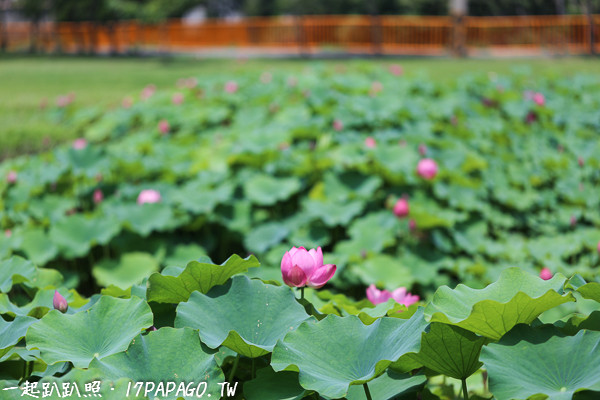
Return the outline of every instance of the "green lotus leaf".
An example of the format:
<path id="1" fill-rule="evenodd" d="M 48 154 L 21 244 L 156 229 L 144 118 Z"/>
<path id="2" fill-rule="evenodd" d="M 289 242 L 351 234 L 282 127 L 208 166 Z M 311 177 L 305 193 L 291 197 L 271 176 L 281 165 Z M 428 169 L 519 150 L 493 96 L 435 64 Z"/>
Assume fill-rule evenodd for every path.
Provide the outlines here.
<path id="1" fill-rule="evenodd" d="M 126 289 L 131 286 L 141 283 L 143 279 L 155 272 L 159 270 L 159 264 L 155 258 L 151 255 L 146 253 L 136 253 L 124 253 L 119 260 L 106 259 L 93 266 L 92 273 L 98 284 L 106 287 L 110 285 L 114 285 L 122 289 Z"/>
<path id="2" fill-rule="evenodd" d="M 111 355 L 100 360 L 95 359 L 90 363 L 90 368 L 99 370 L 105 380 L 117 380 L 121 378 L 128 378 L 136 382 L 152 382 L 158 385 L 161 381 L 165 385 L 169 382 L 173 382 L 178 386 L 183 382 L 186 386 L 190 382 L 196 382 L 196 386 L 201 382 L 206 382 L 208 389 L 205 394 L 220 395 L 220 387 L 217 383 L 225 381 L 223 373 L 216 363 L 215 356 L 216 351 L 209 349 L 201 343 L 197 332 L 189 328 L 177 329 L 164 327 L 144 335 L 138 335 L 132 342 L 127 351 Z M 193 396 L 176 396 L 174 390 L 170 395 L 156 396 L 162 399 L 176 399 L 180 397 L 187 399 L 197 398 Z M 150 394 L 149 398 L 157 398 Z"/>
<path id="3" fill-rule="evenodd" d="M 389 400 L 398 398 L 400 396 L 407 395 L 418 390 L 426 381 L 425 375 L 416 375 L 412 376 L 408 374 L 401 374 L 388 368 L 385 373 L 369 382 L 368 387 L 371 395 L 373 399 Z M 347 398 L 349 400 L 367 400 L 366 395 L 363 387 L 355 385 L 349 387 Z"/>
<path id="4" fill-rule="evenodd" d="M 201 257 L 206 255 L 207 253 L 205 249 L 197 244 L 192 243 L 190 244 L 182 244 L 175 246 L 167 256 L 163 262 L 164 265 L 169 266 L 178 266 L 187 265 L 188 262 L 192 260 L 197 260 Z"/>
<path id="5" fill-rule="evenodd" d="M 574 336 L 563 337 L 555 327 L 549 326 L 534 328 L 519 324 L 497 343 L 492 343 L 482 349 L 481 360 L 489 373 L 490 390 L 498 400 L 525 399 L 537 394 L 543 394 L 554 400 L 570 400 L 576 392 L 586 389 L 600 391 L 600 332 L 581 330 Z"/>
<path id="6" fill-rule="evenodd" d="M 256 204 L 263 205 L 273 205 L 279 201 L 287 199 L 301 188 L 301 184 L 299 179 L 295 177 L 283 178 L 278 178 L 264 174 L 256 174 L 243 183 L 244 191 L 246 197 Z"/>
<path id="7" fill-rule="evenodd" d="M 186 210 L 196 214 L 206 214 L 211 213 L 218 204 L 226 202 L 232 195 L 234 187 L 230 182 L 225 182 L 221 185 L 215 188 L 208 187 L 205 182 L 197 182 L 193 181 L 188 183 L 182 188 L 173 194 L 173 201 Z"/>
<path id="8" fill-rule="evenodd" d="M 580 275 L 575 275 L 566 283 L 565 287 L 570 288 L 576 291 L 582 295 L 582 297 L 600 302 L 600 283 L 594 282 L 587 283 Z"/>
<path id="9" fill-rule="evenodd" d="M 139 234 L 144 237 L 148 236 L 152 231 L 159 230 L 165 230 L 173 227 L 175 219 L 172 208 L 166 204 L 160 203 L 152 204 L 130 204 L 108 205 L 103 208 L 103 214 L 108 215 L 115 215 L 122 222 L 129 226 L 132 231 Z"/>
<path id="10" fill-rule="evenodd" d="M 34 279 L 37 274 L 36 268 L 33 263 L 18 256 L 14 256 L 9 259 L 0 262 L 0 292 L 6 293 L 10 291 L 13 285 L 16 284 Z"/>
<path id="11" fill-rule="evenodd" d="M 421 335 L 427 324 L 423 317 L 423 311 L 421 307 L 410 319 L 384 318 L 378 319 L 370 325 L 364 325 L 356 316 L 341 317 L 330 315 L 318 322 L 305 322 L 278 342 L 273 352 L 271 365 L 275 371 L 295 370 L 300 372 L 300 385 L 308 390 L 314 390 L 323 396 L 337 398 L 345 396 L 351 385 L 361 385 L 380 375 L 392 363 L 412 353 L 419 352 Z"/>
<path id="12" fill-rule="evenodd" d="M 59 249 L 44 231 L 42 228 L 32 228 L 23 232 L 21 236 L 22 242 L 20 247 L 25 253 L 28 259 L 37 265 L 43 265 L 57 256 Z"/>
<path id="13" fill-rule="evenodd" d="M 456 326 L 439 323 L 430 323 L 429 330 L 422 335 L 421 346 L 420 352 L 413 356 L 414 359 L 426 367 L 445 375 L 459 380 L 466 379 L 480 368 L 482 364 L 479 360 L 479 356 L 482 346 L 486 344 L 487 339 L 476 335 L 469 331 Z"/>
<path id="14" fill-rule="evenodd" d="M 25 335 L 30 325 L 38 320 L 34 318 L 25 316 L 20 316 L 11 321 L 6 321 L 0 316 L 0 350 L 6 349 L 17 344 Z"/>
<path id="15" fill-rule="evenodd" d="M 555 322 L 554 325 L 558 327 L 561 331 L 568 335 L 573 335 L 577 334 L 580 330 L 584 329 L 592 331 L 600 331 L 600 311 L 592 311 L 589 315 L 585 316 L 579 315 L 575 315 L 568 319 L 566 322 L 560 321 Z"/>
<path id="16" fill-rule="evenodd" d="M 133 338 L 139 334 L 141 330 L 150 327 L 153 323 L 152 311 L 146 302 L 136 297 L 128 299 L 119 299 L 107 296 L 101 296 L 99 300 L 86 311 L 73 314 L 63 314 L 56 310 L 49 311 L 44 317 L 29 328 L 26 335 L 27 349 L 39 349 L 41 359 L 50 365 L 60 361 L 71 361 L 76 367 L 87 368 L 94 357 L 100 359 L 125 350 Z"/>
<path id="17" fill-rule="evenodd" d="M 289 228 L 283 224 L 275 222 L 270 222 L 259 226 L 252 230 L 244 239 L 244 243 L 247 249 L 259 253 L 263 253 L 279 243 L 289 235 Z"/>
<path id="18" fill-rule="evenodd" d="M 245 272 L 250 268 L 257 267 L 259 264 L 258 260 L 252 255 L 244 259 L 237 255 L 233 255 L 221 265 L 193 261 L 187 264 L 186 268 L 177 276 L 170 276 L 153 273 L 148 280 L 147 300 L 151 301 L 167 303 L 177 303 L 188 300 L 192 292 L 196 290 L 206 294 L 213 286 L 224 284 L 233 275 Z"/>
<path id="19" fill-rule="evenodd" d="M 11 302 L 9 296 L 5 294 L 0 294 L 0 314 L 6 314 L 12 317 L 19 316 L 31 316 L 37 318 L 42 318 L 49 310 L 53 309 L 53 302 L 54 294 L 56 289 L 46 289 L 44 290 L 38 290 L 35 294 L 33 299 L 28 303 L 22 306 L 18 306 Z M 88 303 L 88 300 L 83 298 L 74 290 L 67 291 L 62 289 L 58 291 L 67 300 L 69 307 L 67 313 L 75 313 L 83 306 Z"/>
<path id="20" fill-rule="evenodd" d="M 247 400 L 300 400 L 304 398 L 307 393 L 305 389 L 301 387 L 298 381 L 298 372 L 290 371 L 274 372 L 270 367 L 258 370 L 256 378 L 245 383 L 243 387 L 244 394 Z"/>
<path id="21" fill-rule="evenodd" d="M 77 202 L 75 198 L 71 198 L 55 195 L 48 195 L 40 199 L 33 199 L 29 204 L 28 211 L 33 217 L 41 221 L 47 221 L 53 224 L 56 223 L 65 218 L 66 212 L 76 208 Z"/>
<path id="22" fill-rule="evenodd" d="M 360 214 L 363 209 L 365 204 L 365 200 L 354 200 L 342 203 L 331 201 L 327 201 L 308 199 L 303 200 L 303 207 L 309 216 L 322 220 L 324 224 L 330 227 L 338 225 L 346 226 L 353 218 Z"/>
<path id="23" fill-rule="evenodd" d="M 235 276 L 229 284 L 215 287 L 206 294 L 193 292 L 188 301 L 179 304 L 175 321 L 175 327 L 191 327 L 198 330 L 203 342 L 213 349 L 223 345 L 245 356 L 255 358 L 271 352 L 278 340 L 284 337 L 287 332 L 294 329 L 309 317 L 302 306 L 297 302 L 293 293 L 289 287 L 269 285 L 259 280 L 252 280 L 245 276 Z"/>
<path id="24" fill-rule="evenodd" d="M 366 285 L 373 283 L 377 285 L 382 286 L 389 290 L 394 290 L 401 286 L 410 288 L 414 282 L 411 272 L 408 268 L 402 265 L 398 259 L 385 254 L 378 254 L 364 260 L 357 264 L 352 264 L 351 271 Z"/>
<path id="25" fill-rule="evenodd" d="M 441 322 L 458 326 L 494 340 L 498 340 L 515 325 L 521 323 L 530 324 L 543 312 L 564 303 L 575 300 L 572 294 L 563 292 L 563 288 L 566 278 L 560 274 L 556 274 L 552 279 L 545 281 L 518 268 L 510 268 L 503 271 L 498 280 L 483 289 L 473 289 L 461 284 L 453 290 L 446 286 L 440 287 L 434 295 L 432 300 L 426 309 L 426 313 L 431 316 L 431 322 Z"/>
<path id="26" fill-rule="evenodd" d="M 53 241 L 59 248 L 64 255 L 69 258 L 81 257 L 85 255 L 89 252 L 92 245 L 97 244 L 105 244 L 118 234 L 121 228 L 117 220 L 109 215 L 101 217 L 89 218 L 79 214 L 76 214 L 58 221 L 50 229 L 49 234 Z"/>

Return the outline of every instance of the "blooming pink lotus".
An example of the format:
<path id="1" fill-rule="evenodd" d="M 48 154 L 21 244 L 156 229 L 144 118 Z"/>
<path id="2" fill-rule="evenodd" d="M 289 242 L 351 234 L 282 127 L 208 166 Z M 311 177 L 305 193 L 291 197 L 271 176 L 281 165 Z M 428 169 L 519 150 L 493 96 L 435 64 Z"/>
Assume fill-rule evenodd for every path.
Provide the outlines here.
<path id="1" fill-rule="evenodd" d="M 540 272 L 540 278 L 544 280 L 548 280 L 552 278 L 553 275 L 549 268 L 544 267 Z"/>
<path id="2" fill-rule="evenodd" d="M 370 136 L 365 139 L 365 146 L 368 148 L 375 148 L 376 146 L 376 142 L 374 138 Z"/>
<path id="3" fill-rule="evenodd" d="M 418 175 L 419 175 L 425 179 L 430 180 L 434 178 L 437 175 L 438 169 L 437 163 L 434 160 L 427 158 L 420 160 L 417 166 L 417 171 Z"/>
<path id="4" fill-rule="evenodd" d="M 162 135 L 166 135 L 170 130 L 170 126 L 167 120 L 164 119 L 159 121 L 158 126 L 159 131 Z"/>
<path id="5" fill-rule="evenodd" d="M 420 155 L 424 157 L 427 152 L 427 147 L 423 144 L 419 144 L 418 149 Z"/>
<path id="6" fill-rule="evenodd" d="M 532 99 L 538 106 L 544 106 L 545 102 L 545 98 L 543 94 L 538 92 L 537 92 L 533 94 Z"/>
<path id="7" fill-rule="evenodd" d="M 600 242 L 599 240 L 597 247 L 597 250 L 599 254 L 600 252 Z"/>
<path id="8" fill-rule="evenodd" d="M 153 96 L 156 90 L 156 86 L 153 84 L 149 84 L 142 90 L 141 94 L 141 98 L 144 100 L 146 100 Z"/>
<path id="9" fill-rule="evenodd" d="M 368 287 L 366 292 L 368 300 L 375 305 L 386 302 L 392 297 L 398 304 L 402 304 L 408 307 L 413 304 L 419 301 L 420 299 L 418 295 L 412 295 L 411 293 L 407 293 L 407 289 L 405 287 L 401 287 L 391 292 L 384 290 L 378 290 L 373 283 Z"/>
<path id="10" fill-rule="evenodd" d="M 308 286 L 314 288 L 319 288 L 326 284 L 332 277 L 336 270 L 336 265 L 332 264 L 323 265 L 323 256 L 321 248 L 307 250 L 303 247 L 292 247 L 289 251 L 284 254 L 281 263 L 281 268 L 283 280 L 288 286 L 295 287 L 303 287 Z"/>
<path id="11" fill-rule="evenodd" d="M 77 138 L 73 143 L 72 147 L 76 150 L 81 150 L 87 147 L 87 140 L 83 138 Z"/>
<path id="12" fill-rule="evenodd" d="M 152 203 L 156 203 L 161 201 L 161 196 L 159 192 L 155 190 L 151 189 L 145 189 L 147 190 L 142 190 L 138 196 L 137 201 L 138 204 Z"/>
<path id="13" fill-rule="evenodd" d="M 93 202 L 96 204 L 98 204 L 102 202 L 104 197 L 103 194 L 102 190 L 98 189 L 96 189 L 93 194 Z"/>
<path id="14" fill-rule="evenodd" d="M 17 180 L 18 176 L 17 172 L 13 170 L 10 170 L 7 175 L 6 178 L 7 182 L 10 184 L 15 184 Z"/>
<path id="15" fill-rule="evenodd" d="M 409 213 L 409 205 L 408 201 L 404 198 L 402 198 L 398 200 L 394 206 L 393 211 L 396 216 L 400 218 L 406 217 Z"/>
<path id="16" fill-rule="evenodd" d="M 6 229 L 4 232 L 4 234 L 6 238 L 10 238 L 12 235 L 12 231 L 10 229 Z"/>
<path id="17" fill-rule="evenodd" d="M 403 67 L 397 64 L 393 64 L 389 66 L 389 72 L 396 76 L 399 76 L 403 74 Z"/>
<path id="18" fill-rule="evenodd" d="M 238 89 L 238 84 L 234 81 L 229 81 L 225 83 L 224 90 L 228 93 L 235 93 Z"/>
<path id="19" fill-rule="evenodd" d="M 341 131 L 344 127 L 343 122 L 341 120 L 337 119 L 333 121 L 333 129 L 337 131 Z"/>
<path id="20" fill-rule="evenodd" d="M 66 300 L 59 292 L 55 290 L 55 293 L 53 299 L 53 305 L 54 309 L 58 310 L 63 313 L 65 313 L 66 312 L 68 308 L 68 304 Z"/>
<path id="21" fill-rule="evenodd" d="M 184 99 L 184 98 L 183 94 L 179 93 L 175 93 L 172 97 L 172 103 L 175 105 L 180 105 L 183 103 Z"/>

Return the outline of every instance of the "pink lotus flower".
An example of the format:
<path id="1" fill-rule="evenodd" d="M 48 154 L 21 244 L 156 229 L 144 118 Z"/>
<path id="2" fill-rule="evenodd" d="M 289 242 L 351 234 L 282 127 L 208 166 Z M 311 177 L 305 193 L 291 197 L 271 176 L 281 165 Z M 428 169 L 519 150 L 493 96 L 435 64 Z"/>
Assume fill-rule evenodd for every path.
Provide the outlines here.
<path id="1" fill-rule="evenodd" d="M 418 149 L 418 151 L 421 156 L 425 156 L 425 155 L 427 151 L 427 147 L 423 144 L 419 144 Z"/>
<path id="2" fill-rule="evenodd" d="M 406 217 L 409 213 L 409 204 L 407 200 L 403 198 L 402 198 L 398 200 L 394 206 L 393 211 L 396 216 L 400 218 Z"/>
<path id="3" fill-rule="evenodd" d="M 46 109 L 48 105 L 48 101 L 47 98 L 43 98 L 41 101 L 39 106 L 41 110 L 42 110 Z"/>
<path id="4" fill-rule="evenodd" d="M 337 119 L 333 121 L 333 129 L 337 131 L 341 131 L 344 127 L 343 122 L 340 120 Z"/>
<path id="5" fill-rule="evenodd" d="M 397 64 L 393 64 L 389 66 L 389 72 L 396 76 L 399 76 L 403 74 L 403 67 Z"/>
<path id="6" fill-rule="evenodd" d="M 175 93 L 172 97 L 172 101 L 174 105 L 180 105 L 183 103 L 184 99 L 184 98 L 183 94 L 179 93 Z"/>
<path id="7" fill-rule="evenodd" d="M 529 111 L 525 119 L 526 124 L 530 124 L 537 121 L 537 115 L 535 112 L 531 111 Z"/>
<path id="8" fill-rule="evenodd" d="M 81 150 L 87 147 L 87 140 L 83 138 L 77 138 L 73 143 L 72 147 L 76 150 Z"/>
<path id="9" fill-rule="evenodd" d="M 408 307 L 413 304 L 420 300 L 419 296 L 408 293 L 405 287 L 401 287 L 391 292 L 384 290 L 378 290 L 373 283 L 368 287 L 366 292 L 368 300 L 375 305 L 386 302 L 392 297 L 398 304 L 402 304 Z"/>
<path id="10" fill-rule="evenodd" d="M 170 130 L 170 126 L 167 120 L 164 119 L 159 121 L 158 126 L 159 131 L 162 135 L 166 135 Z"/>
<path id="11" fill-rule="evenodd" d="M 434 160 L 427 158 L 420 160 L 417 166 L 417 171 L 418 175 L 419 175 L 425 179 L 430 180 L 434 178 L 437 175 L 438 169 L 437 163 Z"/>
<path id="12" fill-rule="evenodd" d="M 600 242 L 599 240 L 597 247 L 597 250 L 599 254 L 600 252 Z"/>
<path id="13" fill-rule="evenodd" d="M 98 204 L 102 202 L 104 197 L 103 198 L 103 194 L 102 190 L 98 189 L 96 189 L 93 194 L 93 202 L 96 204 Z"/>
<path id="14" fill-rule="evenodd" d="M 398 142 L 398 143 L 400 147 L 405 147 L 407 145 L 407 141 L 403 139 Z"/>
<path id="15" fill-rule="evenodd" d="M 540 272 L 540 278 L 544 280 L 548 280 L 552 278 L 553 274 L 552 273 L 548 268 L 544 267 Z"/>
<path id="16" fill-rule="evenodd" d="M 68 304 L 66 300 L 59 292 L 55 290 L 55 293 L 53 299 L 53 305 L 54 309 L 58 310 L 63 313 L 65 313 L 66 312 L 68 308 Z"/>
<path id="17" fill-rule="evenodd" d="M 123 98 L 122 103 L 121 103 L 123 108 L 128 109 L 133 105 L 133 99 L 129 96 Z"/>
<path id="18" fill-rule="evenodd" d="M 272 74 L 269 72 L 263 72 L 260 77 L 260 80 L 263 84 L 267 84 L 271 82 L 272 80 Z"/>
<path id="19" fill-rule="evenodd" d="M 17 172 L 13 170 L 10 170 L 7 175 L 6 178 L 7 182 L 10 184 L 15 184 L 17 180 L 18 176 Z"/>
<path id="20" fill-rule="evenodd" d="M 376 146 L 376 142 L 374 138 L 370 136 L 365 139 L 365 146 L 368 148 L 375 148 Z"/>
<path id="21" fill-rule="evenodd" d="M 234 81 L 229 81 L 225 83 L 224 90 L 228 93 L 235 93 L 238 89 L 238 84 Z"/>
<path id="22" fill-rule="evenodd" d="M 155 190 L 151 189 L 146 189 L 148 190 L 142 190 L 138 196 L 137 201 L 138 204 L 152 203 L 156 203 L 161 201 L 161 196 L 159 192 Z"/>
<path id="23" fill-rule="evenodd" d="M 417 227 L 416 222 L 414 219 L 410 219 L 409 222 L 409 230 L 411 231 L 415 231 Z"/>
<path id="24" fill-rule="evenodd" d="M 336 265 L 332 264 L 323 265 L 323 256 L 321 248 L 307 250 L 303 247 L 292 247 L 289 251 L 284 254 L 281 263 L 281 268 L 283 280 L 288 286 L 295 287 L 301 287 L 308 286 L 314 288 L 319 288 L 326 284 L 332 277 L 336 270 Z"/>
<path id="25" fill-rule="evenodd" d="M 575 216 L 571 216 L 570 219 L 570 226 L 573 227 L 577 224 L 577 218 Z"/>
<path id="26" fill-rule="evenodd" d="M 538 106 L 544 106 L 545 102 L 545 98 L 543 94 L 538 92 L 537 92 L 533 94 L 532 99 Z"/>
<path id="27" fill-rule="evenodd" d="M 156 86 L 153 84 L 149 84 L 142 90 L 141 94 L 141 98 L 144 100 L 146 100 L 153 96 L 156 90 Z"/>
<path id="28" fill-rule="evenodd" d="M 584 159 L 582 157 L 578 157 L 578 164 L 581 168 L 582 167 L 584 166 Z"/>
<path id="29" fill-rule="evenodd" d="M 12 231 L 10 229 L 6 229 L 4 232 L 4 234 L 6 238 L 10 238 L 12 235 Z M 600 246 L 600 243 L 599 244 Z"/>

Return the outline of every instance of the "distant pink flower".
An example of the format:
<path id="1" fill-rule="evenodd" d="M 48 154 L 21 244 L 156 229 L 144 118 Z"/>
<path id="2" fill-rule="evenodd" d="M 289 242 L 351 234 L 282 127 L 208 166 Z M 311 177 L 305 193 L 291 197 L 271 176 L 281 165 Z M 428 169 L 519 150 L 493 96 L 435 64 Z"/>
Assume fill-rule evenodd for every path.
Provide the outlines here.
<path id="1" fill-rule="evenodd" d="M 531 124 L 537 121 L 538 118 L 536 113 L 530 110 L 526 116 L 525 121 L 527 124 Z"/>
<path id="2" fill-rule="evenodd" d="M 138 204 L 153 203 L 157 203 L 161 201 L 161 196 L 159 192 L 155 190 L 151 189 L 146 189 L 148 190 L 142 190 L 138 196 L 137 201 Z"/>
<path id="3" fill-rule="evenodd" d="M 545 102 L 545 98 L 543 94 L 538 92 L 537 92 L 533 94 L 532 99 L 538 106 L 544 106 Z"/>
<path id="4" fill-rule="evenodd" d="M 527 90 L 523 92 L 523 96 L 525 100 L 532 100 L 535 93 L 535 92 L 528 90 Z"/>
<path id="5" fill-rule="evenodd" d="M 162 135 L 166 135 L 170 130 L 170 126 L 167 120 L 164 119 L 159 121 L 158 126 L 159 131 Z"/>
<path id="6" fill-rule="evenodd" d="M 418 295 L 413 295 L 407 292 L 405 287 L 401 287 L 392 291 L 391 296 L 397 303 L 405 305 L 407 307 L 419 301 L 420 299 Z"/>
<path id="7" fill-rule="evenodd" d="M 43 98 L 41 101 L 39 106 L 41 110 L 42 110 L 46 109 L 48 105 L 48 101 L 47 98 Z"/>
<path id="8" fill-rule="evenodd" d="M 336 265 L 332 264 L 323 265 L 323 256 L 321 248 L 307 250 L 303 247 L 292 247 L 289 251 L 285 252 L 281 262 L 282 277 L 286 285 L 293 287 L 303 287 L 308 286 L 314 288 L 319 288 L 326 284 L 333 276 L 336 270 Z"/>
<path id="9" fill-rule="evenodd" d="M 427 147 L 423 144 L 419 144 L 418 149 L 420 155 L 424 157 L 427 152 Z"/>
<path id="10" fill-rule="evenodd" d="M 129 96 L 127 96 L 122 99 L 122 103 L 121 103 L 123 108 L 128 109 L 133 105 L 133 98 Z"/>
<path id="11" fill-rule="evenodd" d="M 457 115 L 452 115 L 450 121 L 453 126 L 456 126 L 458 124 L 458 120 L 456 116 Z"/>
<path id="12" fill-rule="evenodd" d="M 371 86 L 371 95 L 377 94 L 378 93 L 382 91 L 383 89 L 384 88 L 382 83 L 378 81 L 374 81 Z"/>
<path id="13" fill-rule="evenodd" d="M 73 143 L 72 147 L 76 150 L 81 150 L 87 147 L 88 144 L 86 139 L 82 138 L 77 138 Z"/>
<path id="14" fill-rule="evenodd" d="M 570 219 L 570 226 L 573 227 L 577 224 L 577 218 L 575 216 L 571 216 Z"/>
<path id="15" fill-rule="evenodd" d="M 391 293 L 386 290 L 378 290 L 374 284 L 371 284 L 366 291 L 367 299 L 375 305 L 387 302 L 391 297 Z"/>
<path id="16" fill-rule="evenodd" d="M 599 254 L 600 252 L 600 242 L 599 240 L 597 247 L 597 250 Z"/>
<path id="17" fill-rule="evenodd" d="M 183 103 L 184 99 L 184 98 L 183 94 L 179 93 L 175 93 L 172 97 L 172 103 L 175 105 L 180 105 Z"/>
<path id="18" fill-rule="evenodd" d="M 4 232 L 4 234 L 6 238 L 10 238 L 12 235 L 12 231 L 10 229 L 6 229 Z M 599 244 L 600 246 L 600 243 Z"/>
<path id="19" fill-rule="evenodd" d="M 438 169 L 437 163 L 434 160 L 427 158 L 420 160 L 417 166 L 417 171 L 418 175 L 419 175 L 425 179 L 430 180 L 434 178 L 437 175 Z"/>
<path id="20" fill-rule="evenodd" d="M 582 157 L 578 157 L 578 164 L 581 168 L 582 167 L 584 166 L 584 159 Z"/>
<path id="21" fill-rule="evenodd" d="M 398 142 L 398 143 L 400 147 L 405 147 L 407 145 L 407 141 L 403 139 Z"/>
<path id="22" fill-rule="evenodd" d="M 344 127 L 343 122 L 340 120 L 337 119 L 333 121 L 333 129 L 337 131 L 341 131 Z"/>
<path id="23" fill-rule="evenodd" d="M 238 89 L 238 84 L 234 81 L 229 81 L 225 83 L 224 88 L 225 92 L 230 93 L 230 94 L 235 93 Z"/>
<path id="24" fill-rule="evenodd" d="M 403 74 L 403 67 L 397 64 L 393 64 L 389 66 L 389 72 L 396 76 L 399 76 Z"/>
<path id="25" fill-rule="evenodd" d="M 376 142 L 374 138 L 370 136 L 365 139 L 365 146 L 368 148 L 375 148 L 376 146 Z"/>
<path id="26" fill-rule="evenodd" d="M 93 200 L 95 204 L 98 204 L 102 202 L 104 197 L 103 194 L 102 190 L 98 189 L 96 189 L 93 194 Z"/>
<path id="27" fill-rule="evenodd" d="M 153 96 L 156 90 L 156 86 L 153 84 L 148 84 L 143 90 L 142 88 L 141 97 L 144 100 L 146 100 Z"/>
<path id="28" fill-rule="evenodd" d="M 192 89 L 198 85 L 198 81 L 197 78 L 193 77 L 191 77 L 186 80 L 186 86 L 188 89 Z"/>
<path id="29" fill-rule="evenodd" d="M 272 74 L 269 72 L 263 72 L 260 77 L 260 80 L 263 84 L 267 84 L 271 82 L 272 80 Z"/>
<path id="30" fill-rule="evenodd" d="M 66 300 L 59 292 L 55 290 L 55 293 L 53 299 L 53 308 L 63 313 L 65 313 L 66 312 L 68 308 L 68 304 Z"/>
<path id="31" fill-rule="evenodd" d="M 416 222 L 414 219 L 410 219 L 409 222 L 409 230 L 411 231 L 415 231 L 417 227 Z"/>
<path id="32" fill-rule="evenodd" d="M 406 217 L 409 213 L 409 205 L 408 201 L 404 198 L 400 198 L 396 203 L 394 206 L 393 211 L 396 216 L 400 218 Z"/>
<path id="33" fill-rule="evenodd" d="M 287 84 L 289 87 L 293 87 L 297 86 L 298 81 L 297 80 L 294 76 L 292 76 L 287 79 Z"/>
<path id="34" fill-rule="evenodd" d="M 548 280 L 552 278 L 553 274 L 552 273 L 548 268 L 544 267 L 540 272 L 540 278 L 544 280 Z"/>
<path id="35" fill-rule="evenodd" d="M 61 108 L 63 108 L 67 106 L 72 103 L 72 99 L 69 95 L 65 95 L 63 96 L 59 96 L 56 100 L 56 105 Z"/>
<path id="36" fill-rule="evenodd" d="M 7 175 L 6 179 L 9 184 L 12 184 L 16 183 L 18 176 L 17 172 L 13 170 L 10 170 Z"/>

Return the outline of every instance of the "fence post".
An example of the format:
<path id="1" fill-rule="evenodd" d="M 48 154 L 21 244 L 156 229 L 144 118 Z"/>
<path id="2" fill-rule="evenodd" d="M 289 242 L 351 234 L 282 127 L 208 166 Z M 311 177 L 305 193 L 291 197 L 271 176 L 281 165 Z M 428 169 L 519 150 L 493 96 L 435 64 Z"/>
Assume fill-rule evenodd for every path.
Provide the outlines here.
<path id="1" fill-rule="evenodd" d="M 306 43 L 307 42 L 306 38 L 306 34 L 304 26 L 304 20 L 303 16 L 299 15 L 295 17 L 296 27 L 297 32 L 296 37 L 299 52 L 302 57 L 308 57 L 308 51 Z"/>
<path id="2" fill-rule="evenodd" d="M 455 56 L 464 57 L 467 55 L 466 42 L 466 26 L 465 26 L 467 11 L 467 0 L 450 0 L 450 10 L 452 21 L 452 52 Z"/>
<path id="3" fill-rule="evenodd" d="M 371 15 L 371 32 L 372 46 L 372 50 L 375 55 L 382 55 L 382 33 L 381 18 L 378 14 L 376 15 Z"/>

